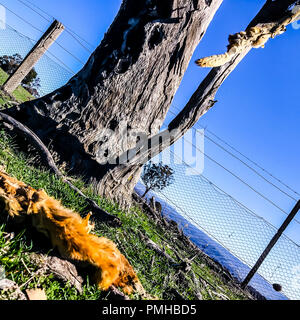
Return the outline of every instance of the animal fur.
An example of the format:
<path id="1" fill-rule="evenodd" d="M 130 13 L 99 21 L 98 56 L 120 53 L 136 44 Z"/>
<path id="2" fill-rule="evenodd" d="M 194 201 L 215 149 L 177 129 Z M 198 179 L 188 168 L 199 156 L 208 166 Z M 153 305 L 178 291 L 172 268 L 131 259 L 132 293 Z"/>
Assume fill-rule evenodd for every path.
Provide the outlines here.
<path id="1" fill-rule="evenodd" d="M 122 255 L 113 242 L 106 238 L 97 236 L 90 233 L 93 228 L 89 221 L 90 214 L 83 220 L 79 214 L 63 207 L 60 202 L 48 196 L 44 190 L 36 190 L 0 171 L 0 211 L 2 207 L 5 213 L 15 219 L 21 219 L 27 216 L 31 218 L 32 225 L 40 232 L 44 234 L 50 239 L 53 246 L 57 248 L 62 257 L 69 259 L 85 262 L 96 267 L 95 280 L 101 290 L 107 290 L 110 286 L 121 287 L 126 294 L 130 294 L 135 291 L 144 294 L 144 290 L 135 272 L 126 258 Z"/>

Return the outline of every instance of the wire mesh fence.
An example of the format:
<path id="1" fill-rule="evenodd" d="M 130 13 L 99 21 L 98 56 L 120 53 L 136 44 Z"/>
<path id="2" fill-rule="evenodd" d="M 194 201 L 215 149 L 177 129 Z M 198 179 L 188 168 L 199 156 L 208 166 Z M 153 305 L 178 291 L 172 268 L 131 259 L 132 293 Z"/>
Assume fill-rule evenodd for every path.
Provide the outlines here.
<path id="1" fill-rule="evenodd" d="M 185 234 L 209 256 L 223 265 L 239 282 L 243 281 L 262 253 L 278 229 L 227 194 L 220 189 L 202 175 L 186 175 L 187 164 L 169 165 L 175 172 L 175 183 L 156 193 L 151 193 L 148 198 L 153 196 L 162 203 L 162 214 L 166 217 L 179 223 Z M 257 273 L 248 284 L 253 288 L 268 299 L 300 299 L 300 246 L 285 235 L 283 235 L 260 267 Z M 274 291 L 273 284 L 280 286 L 280 292 Z M 138 189 L 144 190 L 143 186 L 139 185 Z"/>
<path id="2" fill-rule="evenodd" d="M 39 86 L 36 88 L 40 96 L 46 95 L 65 84 L 74 74 L 74 72 L 61 62 L 56 59 L 58 59 L 49 52 L 47 52 L 37 63 L 34 67 L 37 73 L 37 77 L 39 78 Z M 28 37 L 6 24 L 5 28 L 0 30 L 0 56 L 11 56 L 18 54 L 24 59 L 25 57 L 30 51 L 34 46 L 37 41 Z"/>
<path id="3" fill-rule="evenodd" d="M 228 269 L 238 281 L 242 282 L 278 229 L 221 190 L 202 175 L 186 175 L 187 164 L 171 164 L 176 174 L 175 183 L 158 193 L 163 208 L 162 212 L 164 216 L 179 223 L 184 232 L 202 251 Z M 284 234 L 275 246 L 251 281 L 249 285 L 269 299 L 300 299 L 300 247 Z M 40 81 L 38 92 L 40 96 L 45 95 L 65 84 L 75 73 L 48 51 L 38 62 L 35 67 Z M 0 56 L 19 54 L 23 59 L 33 47 L 36 41 L 7 25 L 5 29 L 0 29 Z M 279 293 L 273 289 L 273 284 L 279 284 L 282 289 Z M 144 190 L 140 184 L 137 189 Z"/>

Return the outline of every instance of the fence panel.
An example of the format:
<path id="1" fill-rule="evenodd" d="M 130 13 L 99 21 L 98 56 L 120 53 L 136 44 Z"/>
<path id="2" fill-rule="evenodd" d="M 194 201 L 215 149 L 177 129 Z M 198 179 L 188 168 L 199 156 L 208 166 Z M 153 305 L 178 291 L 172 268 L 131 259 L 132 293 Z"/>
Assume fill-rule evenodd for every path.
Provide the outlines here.
<path id="1" fill-rule="evenodd" d="M 264 219 L 260 217 L 214 185 L 202 175 L 186 175 L 187 166 L 183 164 L 179 165 L 168 164 L 175 172 L 175 182 L 164 190 L 157 193 L 158 197 L 164 201 L 163 214 L 173 220 L 179 222 L 184 231 L 203 251 L 226 267 L 238 281 L 242 282 L 278 229 Z M 287 236 L 283 235 L 273 249 L 249 284 L 259 292 L 269 299 L 300 299 L 300 247 Z M 273 288 L 272 284 L 280 284 L 282 288 L 281 293 L 276 292 Z M 147 197 L 156 196 L 153 192 Z"/>
<path id="2" fill-rule="evenodd" d="M 183 164 L 174 164 L 170 166 L 175 170 L 177 182 L 158 194 L 163 203 L 163 214 L 173 220 L 178 221 L 184 231 L 202 250 L 229 270 L 235 278 L 242 282 L 249 270 L 255 263 L 278 229 L 215 186 L 202 175 L 185 175 L 187 166 Z M 300 299 L 300 250 L 298 245 L 286 236 L 284 234 L 275 246 L 250 283 L 252 287 L 270 299 Z M 48 52 L 40 59 L 35 68 L 40 79 L 40 85 L 38 89 L 39 95 L 45 95 L 65 84 L 74 74 L 66 65 Z M 5 29 L 0 29 L 0 56 L 19 54 L 24 58 L 36 42 L 7 25 Z M 274 283 L 280 284 L 283 292 L 279 293 L 271 288 Z M 138 189 L 144 189 L 139 184 Z"/>
<path id="3" fill-rule="evenodd" d="M 40 96 L 46 95 L 65 84 L 74 74 L 74 72 L 61 62 L 54 56 L 48 51 L 38 62 L 34 67 L 37 72 L 38 76 L 40 80 L 40 85 L 38 89 L 37 89 Z M 15 54 L 20 54 L 23 59 L 33 47 L 36 41 L 26 36 L 14 29 L 7 24 L 5 29 L 0 29 L 0 56 L 6 55 L 11 56 Z"/>

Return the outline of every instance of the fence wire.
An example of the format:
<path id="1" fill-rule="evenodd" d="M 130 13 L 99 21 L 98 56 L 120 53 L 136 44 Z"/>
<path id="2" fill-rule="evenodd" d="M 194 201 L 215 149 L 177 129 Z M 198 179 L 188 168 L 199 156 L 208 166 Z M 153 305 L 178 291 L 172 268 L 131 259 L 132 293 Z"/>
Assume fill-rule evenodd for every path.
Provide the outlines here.
<path id="1" fill-rule="evenodd" d="M 277 231 L 275 227 L 230 196 L 222 191 L 202 175 L 186 175 L 187 164 L 168 164 L 175 172 L 175 183 L 156 193 L 151 193 L 148 198 L 153 196 L 162 203 L 162 214 L 166 217 L 179 223 L 185 234 L 208 255 L 223 265 L 239 282 L 243 281 Z M 268 299 L 300 299 L 300 247 L 284 234 L 274 247 L 248 285 Z M 279 284 L 282 289 L 279 293 L 273 289 L 273 284 Z M 143 186 L 139 185 L 138 189 L 144 190 Z"/>
<path id="2" fill-rule="evenodd" d="M 67 83 L 70 78 L 74 75 L 74 71 L 73 71 L 60 61 L 52 54 L 49 51 L 45 54 L 44 54 L 34 67 L 37 73 L 37 77 L 40 79 L 40 87 L 37 88 L 39 95 L 42 96 L 47 94 Z M 5 29 L 0 29 L 0 56 L 5 56 L 3 55 L 11 56 L 15 54 L 20 54 L 23 60 L 33 47 L 37 41 L 26 36 L 14 29 L 7 24 Z"/>
<path id="3" fill-rule="evenodd" d="M 183 230 L 200 249 L 227 268 L 238 281 L 242 282 L 278 229 L 220 190 L 202 175 L 187 176 L 185 171 L 187 166 L 183 164 L 179 165 L 170 165 L 175 171 L 175 183 L 157 194 L 161 200 L 163 209 L 163 215 L 179 223 Z M 298 245 L 286 236 L 283 235 L 263 263 L 258 272 L 251 281 L 249 285 L 269 299 L 300 299 L 300 250 Z M 74 74 L 66 65 L 48 52 L 40 59 L 35 68 L 40 79 L 40 86 L 38 90 L 41 96 L 49 93 L 65 84 Z M 0 29 L 0 56 L 19 54 L 24 58 L 32 48 L 36 42 L 7 25 L 6 29 Z M 272 284 L 278 284 L 283 288 L 280 294 L 273 289 Z M 144 190 L 140 184 L 137 189 Z"/>

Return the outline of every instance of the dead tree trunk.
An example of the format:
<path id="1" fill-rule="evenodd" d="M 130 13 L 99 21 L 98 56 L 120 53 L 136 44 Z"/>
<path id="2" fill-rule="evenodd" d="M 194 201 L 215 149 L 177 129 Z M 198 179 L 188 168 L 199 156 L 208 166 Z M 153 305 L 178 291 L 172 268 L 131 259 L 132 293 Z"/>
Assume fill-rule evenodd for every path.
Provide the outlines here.
<path id="1" fill-rule="evenodd" d="M 139 177 L 143 163 L 177 140 L 198 121 L 201 116 L 213 106 L 215 95 L 223 82 L 252 48 L 265 43 L 271 36 L 282 33 L 285 27 L 294 17 L 290 11 L 290 6 L 299 2 L 290 0 L 267 1 L 247 29 L 230 39 L 229 53 L 208 60 L 227 63 L 213 69 L 200 85 L 188 103 L 169 125 L 169 131 L 162 132 L 161 136 L 169 135 L 171 139 L 162 139 L 152 147 L 150 137 L 156 137 L 194 50 L 204 34 L 209 23 L 222 1 L 218 0 L 203 1 L 173 0 L 160 1 L 148 0 L 124 0 L 120 11 L 101 44 L 93 54 L 84 68 L 66 85 L 48 96 L 7 111 L 29 127 L 46 143 L 51 145 L 62 161 L 65 161 L 74 173 L 79 173 L 90 182 L 94 182 L 96 188 L 101 195 L 115 198 L 131 193 Z M 151 145 L 151 148 L 144 148 L 134 135 L 127 136 L 126 129 L 133 129 L 137 132 L 145 133 L 146 146 Z M 128 164 L 120 164 L 119 160 L 129 154 L 133 154 Z M 114 135 L 110 135 L 106 129 L 114 130 Z M 201 59 L 201 63 L 205 64 L 207 59 Z M 114 160 L 107 163 L 107 159 Z"/>
<path id="2" fill-rule="evenodd" d="M 186 133 L 215 103 L 215 95 L 222 84 L 231 73 L 257 43 L 264 45 L 269 39 L 285 32 L 287 25 L 300 17 L 300 5 L 293 9 L 292 5 L 297 4 L 299 1 L 291 0 L 279 0 L 277 1 L 267 1 L 260 11 L 250 23 L 245 30 L 251 30 L 255 27 L 255 34 L 249 33 L 251 37 L 238 41 L 238 50 L 232 56 L 230 61 L 212 69 L 207 76 L 201 83 L 186 105 L 182 110 L 170 123 L 166 130 L 148 138 L 146 142 L 136 145 L 129 153 L 133 155 L 127 165 L 119 165 L 111 168 L 110 175 L 106 175 L 102 180 L 99 186 L 102 193 L 108 184 L 118 186 L 117 180 L 123 178 L 130 179 L 130 174 L 139 168 L 140 164 L 144 163 L 174 143 Z M 242 36 L 247 32 L 240 32 Z M 120 155 L 121 158 L 125 155 Z M 115 181 L 111 178 L 114 177 Z"/>
<path id="3" fill-rule="evenodd" d="M 124 0 L 119 12 L 100 45 L 91 56 L 84 68 L 64 86 L 49 95 L 7 111 L 11 115 L 34 131 L 46 145 L 50 145 L 59 157 L 61 162 L 66 162 L 72 173 L 79 174 L 97 185 L 105 175 L 107 183 L 105 195 L 112 193 L 109 181 L 120 186 L 114 192 L 123 193 L 125 187 L 131 192 L 139 177 L 141 165 L 113 177 L 107 176 L 110 166 L 106 164 L 107 160 L 117 158 L 119 154 L 135 146 L 137 137 L 126 137 L 126 130 L 134 130 L 149 135 L 158 133 L 196 47 L 205 33 L 207 28 L 222 0 L 138 0 Z M 107 129 L 114 131 L 114 136 L 109 136 Z"/>

